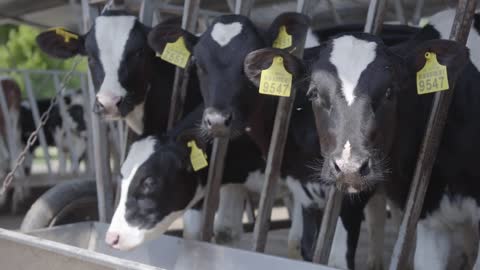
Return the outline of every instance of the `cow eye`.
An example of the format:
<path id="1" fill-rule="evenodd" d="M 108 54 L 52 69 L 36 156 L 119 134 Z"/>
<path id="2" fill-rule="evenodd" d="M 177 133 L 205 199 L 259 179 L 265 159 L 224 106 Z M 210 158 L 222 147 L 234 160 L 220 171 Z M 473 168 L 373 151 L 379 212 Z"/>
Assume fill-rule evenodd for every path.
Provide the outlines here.
<path id="1" fill-rule="evenodd" d="M 316 88 L 310 88 L 307 92 L 307 98 L 311 101 L 315 101 L 319 98 L 318 91 Z"/>
<path id="2" fill-rule="evenodd" d="M 147 194 L 152 193 L 155 187 L 155 179 L 152 177 L 147 177 L 142 181 L 141 188 L 143 193 Z"/>

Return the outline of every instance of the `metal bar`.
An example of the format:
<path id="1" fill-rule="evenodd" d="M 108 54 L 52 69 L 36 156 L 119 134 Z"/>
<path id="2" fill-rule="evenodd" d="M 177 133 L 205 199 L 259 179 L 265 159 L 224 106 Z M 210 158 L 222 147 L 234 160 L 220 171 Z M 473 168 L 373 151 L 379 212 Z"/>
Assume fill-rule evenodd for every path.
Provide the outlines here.
<path id="1" fill-rule="evenodd" d="M 403 0 L 394 0 L 395 14 L 396 12 L 397 20 L 402 24 L 407 24 L 407 22 L 405 14 L 405 10 L 403 4 Z"/>
<path id="2" fill-rule="evenodd" d="M 415 25 L 419 25 L 421 18 L 423 9 L 425 2 L 425 0 L 417 0 L 414 12 L 414 14 L 412 18 L 412 23 Z"/>
<path id="3" fill-rule="evenodd" d="M 139 14 L 139 21 L 148 26 L 152 26 L 154 10 L 154 5 L 152 0 L 142 0 L 142 1 Z"/>
<path id="4" fill-rule="evenodd" d="M 395 245 L 392 260 L 389 269 L 393 270 L 400 269 L 406 269 L 409 262 L 410 251 L 414 249 L 415 243 L 416 226 L 422 209 L 425 195 L 429 184 L 431 172 L 432 171 L 447 118 L 449 109 L 454 93 L 455 88 L 451 85 L 449 90 L 435 93 L 426 131 L 419 151 L 419 155 L 414 173 L 409 195 L 404 213 L 404 217 L 401 224 L 397 241 Z M 460 43 L 465 44 L 471 27 L 476 6 L 476 0 L 459 0 L 457 7 L 455 18 L 450 35 L 450 39 Z"/>
<path id="5" fill-rule="evenodd" d="M 106 126 L 91 109 L 90 113 L 92 121 L 92 134 L 95 165 L 95 172 L 97 188 L 97 192 L 99 215 L 99 220 L 102 222 L 109 222 L 113 213 L 113 195 L 114 191 L 110 169 L 108 144 L 106 130 Z M 82 7 L 84 22 L 84 32 L 88 31 L 95 16 L 99 16 L 97 11 L 89 6 L 88 0 L 82 0 Z M 95 95 L 90 73 L 88 73 L 88 79 L 90 103 L 89 108 L 93 108 L 94 100 Z"/>
<path id="6" fill-rule="evenodd" d="M 213 233 L 214 216 L 218 206 L 219 192 L 223 176 L 224 162 L 228 149 L 228 138 L 215 138 L 213 144 L 212 152 L 211 154 L 212 158 L 210 162 L 205 199 L 204 201 L 202 215 L 202 228 L 201 239 L 205 241 L 210 241 L 212 237 Z M 240 6 L 239 10 L 249 14 L 248 8 Z M 242 2 L 242 0 L 238 0 L 236 1 Z"/>
<path id="7" fill-rule="evenodd" d="M 212 156 L 209 167 L 208 182 L 207 181 L 206 193 L 204 201 L 202 216 L 202 227 L 201 240 L 206 241 L 210 241 L 213 235 L 214 216 L 217 208 L 218 208 L 219 195 L 219 191 L 223 175 L 224 162 L 228 147 L 229 138 L 216 138 L 213 143 Z"/>
<path id="8" fill-rule="evenodd" d="M 185 101 L 187 88 L 190 75 L 190 64 L 188 64 L 185 70 L 177 67 L 175 73 L 173 89 L 171 98 L 168 123 L 167 128 L 171 129 L 175 123 L 175 122 L 179 120 L 182 114 Z M 200 5 L 200 0 L 186 0 L 184 5 L 182 21 L 182 28 L 190 32 L 195 33 L 197 24 L 198 14 L 199 9 Z"/>
<path id="9" fill-rule="evenodd" d="M 53 74 L 64 75 L 68 73 L 68 71 L 60 70 L 46 70 L 26 69 L 10 69 L 0 68 L 0 73 L 21 73 L 36 74 L 51 75 Z M 76 75 L 85 74 L 82 72 L 75 71 L 71 73 L 74 75 Z"/>
<path id="10" fill-rule="evenodd" d="M 266 245 L 272 209 L 277 186 L 277 181 L 280 175 L 284 152 L 290 120 L 291 113 L 297 89 L 292 87 L 290 97 L 280 97 L 276 112 L 272 134 L 269 148 L 265 173 L 265 181 L 262 189 L 262 193 L 260 199 L 258 213 L 255 225 L 253 238 L 254 242 L 253 246 L 253 250 L 259 252 L 264 252 Z M 295 50 L 292 54 L 301 59 L 303 54 L 306 35 L 303 35 L 303 40 L 299 40 Z M 309 6 L 308 1 L 301 0 L 302 4 L 296 7 L 299 12 L 305 11 L 305 6 Z"/>
<path id="11" fill-rule="evenodd" d="M 253 8 L 255 0 L 236 0 L 235 5 L 235 14 L 240 14 L 249 17 L 251 12 L 252 7 Z"/>
<path id="12" fill-rule="evenodd" d="M 37 128 L 40 124 L 40 116 L 37 102 L 33 92 L 30 77 L 29 75 L 25 73 L 23 77 L 24 77 L 25 84 L 25 88 L 31 107 L 32 114 L 35 125 Z M 44 130 L 43 126 L 38 133 L 39 134 L 38 138 L 41 146 L 44 153 L 44 157 L 46 162 L 47 169 L 50 175 L 51 173 L 52 175 L 52 170 L 50 162 L 50 156 L 48 151 L 48 147 Z"/>
<path id="13" fill-rule="evenodd" d="M 159 5 L 157 5 L 158 10 L 164 13 L 176 15 L 182 15 L 183 13 L 184 8 L 182 6 L 170 4 L 163 3 L 159 3 Z M 229 13 L 214 11 L 203 9 L 199 9 L 199 15 L 210 17 L 216 17 L 228 14 Z"/>
<path id="14" fill-rule="evenodd" d="M 341 208 L 343 194 L 334 187 L 332 187 L 329 192 L 321 224 L 320 231 L 318 236 L 314 253 L 313 259 L 314 263 L 327 264 L 330 254 L 336 227 Z M 366 21 L 364 32 L 375 34 L 379 34 L 383 24 L 383 20 L 386 9 L 387 0 L 371 0 Z M 316 106 L 312 105 L 315 113 L 315 118 L 318 119 L 318 112 Z M 320 127 L 316 119 L 316 124 L 317 132 Z"/>
<path id="15" fill-rule="evenodd" d="M 90 108 L 90 102 L 91 98 L 88 90 L 88 74 L 84 74 L 80 77 L 81 81 L 81 90 L 84 98 L 83 101 L 83 115 L 85 120 L 86 126 L 86 130 L 88 135 L 87 138 L 87 162 L 86 172 L 89 174 L 94 174 L 95 163 L 94 158 L 93 142 L 92 139 L 93 135 L 91 114 L 87 108 Z"/>
<path id="16" fill-rule="evenodd" d="M 0 106 L 1 112 L 3 116 L 4 124 L 5 124 L 4 129 L 6 133 L 7 136 L 5 141 L 7 149 L 3 149 L 7 151 L 6 155 L 9 159 L 10 167 L 13 168 L 15 158 L 17 155 L 16 151 L 14 154 L 12 147 L 15 145 L 14 137 L 15 138 L 11 132 L 10 131 L 14 129 L 12 126 L 11 116 L 10 112 L 8 108 L 8 102 L 6 97 L 4 93 L 4 89 L 2 84 L 2 80 L 0 78 Z"/>
<path id="17" fill-rule="evenodd" d="M 66 136 L 67 144 L 69 149 L 71 160 L 71 166 L 72 170 L 79 170 L 79 163 L 78 165 L 80 153 L 77 153 L 74 144 L 72 133 L 72 128 L 71 124 L 74 124 L 67 120 L 71 119 L 68 114 L 67 106 L 63 98 L 59 98 L 58 101 L 60 114 L 62 119 L 63 132 L 65 132 Z M 58 91 L 61 87 L 58 75 L 54 75 L 53 78 L 56 91 Z M 57 144 L 57 150 L 59 147 Z"/>

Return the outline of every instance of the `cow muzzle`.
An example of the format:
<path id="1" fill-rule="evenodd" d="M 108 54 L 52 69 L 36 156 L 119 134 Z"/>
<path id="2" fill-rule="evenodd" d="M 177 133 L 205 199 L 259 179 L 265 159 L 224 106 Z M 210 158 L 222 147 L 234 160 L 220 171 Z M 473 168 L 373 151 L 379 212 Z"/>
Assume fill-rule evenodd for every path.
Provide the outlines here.
<path id="1" fill-rule="evenodd" d="M 230 112 L 219 111 L 219 110 L 212 108 L 207 108 L 204 112 L 202 124 L 202 127 L 215 137 L 224 137 L 229 135 L 230 131 L 231 124 L 233 119 L 233 114 Z"/>
<path id="2" fill-rule="evenodd" d="M 106 95 L 97 94 L 94 105 L 93 109 L 94 113 L 95 113 L 103 118 L 103 119 L 108 120 L 117 120 L 121 117 L 120 112 L 118 107 L 122 100 L 122 96 Z"/>

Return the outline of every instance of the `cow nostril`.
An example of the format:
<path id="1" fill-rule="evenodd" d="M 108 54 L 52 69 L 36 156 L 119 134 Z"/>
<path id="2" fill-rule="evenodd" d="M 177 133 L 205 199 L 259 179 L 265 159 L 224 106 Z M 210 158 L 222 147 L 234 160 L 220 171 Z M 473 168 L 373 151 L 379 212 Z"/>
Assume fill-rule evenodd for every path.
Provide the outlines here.
<path id="1" fill-rule="evenodd" d="M 114 246 L 118 244 L 120 239 L 120 235 L 117 233 L 113 233 L 107 232 L 106 239 L 107 244 L 111 245 L 109 246 Z"/>
<path id="2" fill-rule="evenodd" d="M 123 98 L 119 98 L 117 102 L 116 103 L 117 108 L 121 103 L 123 100 Z"/>
<path id="3" fill-rule="evenodd" d="M 370 164 L 369 159 L 368 159 L 364 161 L 359 169 L 359 173 L 361 176 L 365 176 L 369 174 L 370 172 Z"/>
<path id="4" fill-rule="evenodd" d="M 335 161 L 332 161 L 332 167 L 335 169 L 336 173 L 340 173 L 341 171 L 340 167 L 339 167 Z"/>
<path id="5" fill-rule="evenodd" d="M 225 119 L 224 124 L 225 122 L 225 126 L 229 126 L 231 122 L 233 117 L 232 118 L 232 114 L 228 114 L 226 118 Z"/>
<path id="6" fill-rule="evenodd" d="M 207 118 L 205 121 L 208 127 L 212 127 L 210 126 L 212 125 L 210 119 Z"/>

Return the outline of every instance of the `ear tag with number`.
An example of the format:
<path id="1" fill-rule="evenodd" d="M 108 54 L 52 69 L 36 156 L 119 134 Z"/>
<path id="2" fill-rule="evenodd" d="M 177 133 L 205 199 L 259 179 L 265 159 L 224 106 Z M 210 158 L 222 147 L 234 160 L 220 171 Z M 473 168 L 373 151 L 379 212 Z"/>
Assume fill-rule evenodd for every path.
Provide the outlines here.
<path id="1" fill-rule="evenodd" d="M 188 142 L 187 146 L 191 148 L 190 159 L 194 172 L 202 169 L 208 166 L 207 156 L 203 151 L 202 149 L 198 148 L 195 141 L 193 140 L 192 140 Z"/>
<path id="2" fill-rule="evenodd" d="M 182 68 L 185 68 L 188 62 L 191 53 L 190 53 L 185 44 L 185 42 L 184 37 L 180 36 L 175 42 L 167 43 L 162 53 L 156 55 L 158 56 L 165 61 L 175 65 Z"/>
<path id="3" fill-rule="evenodd" d="M 56 34 L 63 37 L 65 42 L 67 43 L 70 42 L 70 39 L 78 39 L 79 37 L 79 36 L 73 33 L 72 33 L 61 27 L 58 27 L 54 28 L 48 30 L 50 31 L 55 31 Z"/>
<path id="4" fill-rule="evenodd" d="M 432 93 L 449 89 L 447 70 L 446 66 L 442 65 L 438 63 L 436 54 L 432 52 L 426 52 L 425 55 L 426 60 L 425 65 L 421 70 L 417 72 L 416 77 L 417 88 L 417 92 L 419 95 L 424 94 Z"/>
<path id="5" fill-rule="evenodd" d="M 261 94 L 289 97 L 291 93 L 292 81 L 292 75 L 285 69 L 284 64 L 283 57 L 279 56 L 275 56 L 273 59 L 272 64 L 268 69 L 262 70 L 261 74 L 259 92 Z"/>
<path id="6" fill-rule="evenodd" d="M 275 48 L 284 49 L 292 46 L 292 37 L 291 35 L 287 33 L 286 28 L 283 24 L 281 27 L 280 25 L 279 31 L 277 37 L 273 43 L 272 47 Z"/>

